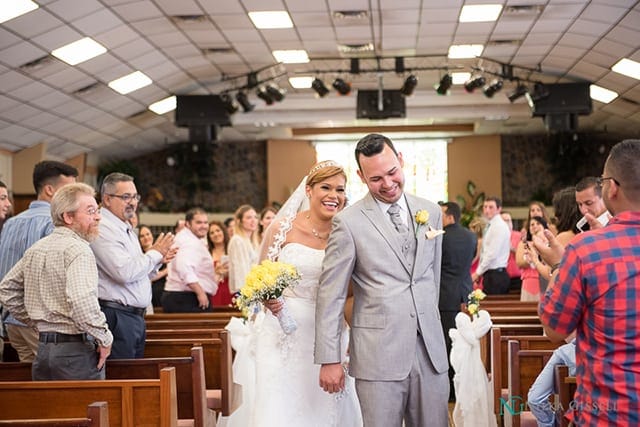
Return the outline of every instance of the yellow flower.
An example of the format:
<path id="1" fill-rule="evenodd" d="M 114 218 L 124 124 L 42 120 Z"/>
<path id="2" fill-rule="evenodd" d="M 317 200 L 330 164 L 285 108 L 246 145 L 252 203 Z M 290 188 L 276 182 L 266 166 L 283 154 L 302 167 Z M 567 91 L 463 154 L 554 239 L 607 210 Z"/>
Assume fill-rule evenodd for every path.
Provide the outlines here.
<path id="1" fill-rule="evenodd" d="M 474 290 L 469 297 L 478 300 L 483 300 L 486 296 L 486 294 L 479 288 L 478 288 Z"/>
<path id="2" fill-rule="evenodd" d="M 417 224 L 419 225 L 423 225 L 427 223 L 429 219 L 429 215 L 428 211 L 424 210 L 418 210 L 415 215 L 415 219 Z"/>
<path id="3" fill-rule="evenodd" d="M 471 303 L 472 304 L 468 304 L 467 309 L 469 313 L 469 314 L 473 315 L 477 313 L 478 313 L 479 307 L 477 304 Z"/>
<path id="4" fill-rule="evenodd" d="M 298 283 L 301 277 L 295 267 L 289 264 L 264 260 L 259 265 L 253 266 L 245 279 L 245 285 L 241 288 L 235 304 L 242 310 L 247 309 L 252 305 L 264 301 L 262 300 L 277 298 L 282 295 L 283 290 L 288 287 L 293 287 Z"/>

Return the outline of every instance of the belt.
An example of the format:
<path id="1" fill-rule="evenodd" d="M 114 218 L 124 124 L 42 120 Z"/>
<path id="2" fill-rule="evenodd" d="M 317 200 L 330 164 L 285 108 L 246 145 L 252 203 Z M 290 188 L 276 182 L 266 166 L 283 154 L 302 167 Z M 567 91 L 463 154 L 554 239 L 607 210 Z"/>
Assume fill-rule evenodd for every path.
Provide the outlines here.
<path id="1" fill-rule="evenodd" d="M 104 307 L 110 308 L 135 314 L 140 316 L 144 316 L 146 309 L 132 306 L 124 305 L 117 302 L 99 299 L 99 306 Z"/>
<path id="2" fill-rule="evenodd" d="M 506 271 L 506 268 L 495 268 L 497 269 L 491 269 L 485 271 L 487 272 L 502 272 Z"/>
<path id="3" fill-rule="evenodd" d="M 55 332 L 39 332 L 39 341 L 43 343 L 61 343 L 80 342 L 84 342 L 88 340 L 88 336 L 84 333 L 80 334 L 67 334 Z"/>

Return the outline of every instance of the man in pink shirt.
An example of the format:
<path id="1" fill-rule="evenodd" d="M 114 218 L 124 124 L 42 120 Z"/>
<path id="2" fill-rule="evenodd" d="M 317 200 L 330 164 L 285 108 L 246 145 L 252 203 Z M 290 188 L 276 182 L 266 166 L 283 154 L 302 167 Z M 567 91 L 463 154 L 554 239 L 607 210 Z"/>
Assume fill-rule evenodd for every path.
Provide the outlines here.
<path id="1" fill-rule="evenodd" d="M 209 297 L 217 292 L 218 281 L 215 274 L 213 260 L 204 239 L 208 231 L 208 216 L 202 208 L 192 208 L 185 215 L 185 227 L 175 235 L 174 245 L 178 247 L 177 255 L 168 265 L 168 274 L 162 299 L 163 312 L 195 312 L 212 311 Z"/>

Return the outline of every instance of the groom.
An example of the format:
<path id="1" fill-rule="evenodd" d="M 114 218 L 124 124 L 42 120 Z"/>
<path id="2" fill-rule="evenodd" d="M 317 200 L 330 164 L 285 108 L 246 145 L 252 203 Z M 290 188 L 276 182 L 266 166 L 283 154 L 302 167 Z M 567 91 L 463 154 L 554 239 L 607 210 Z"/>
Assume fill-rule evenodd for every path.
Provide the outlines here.
<path id="1" fill-rule="evenodd" d="M 359 167 L 358 174 L 370 191 L 363 199 L 335 216 L 323 264 L 316 306 L 315 362 L 322 365 L 320 372 L 320 386 L 329 393 L 339 392 L 344 386 L 345 375 L 340 362 L 344 349 L 340 348 L 340 336 L 343 331 L 344 307 L 350 281 L 353 287 L 354 301 L 351 329 L 349 374 L 354 377 L 365 426 L 401 426 L 403 419 L 407 427 L 430 426 L 447 426 L 449 386 L 447 354 L 438 312 L 438 301 L 441 255 L 441 236 L 428 239 L 424 233 L 430 229 L 441 229 L 441 208 L 436 204 L 403 192 L 404 180 L 402 154 L 396 151 L 391 140 L 382 135 L 370 134 L 361 139 L 356 146 L 355 155 Z M 418 224 L 414 216 L 421 210 L 429 212 L 427 223 Z"/>

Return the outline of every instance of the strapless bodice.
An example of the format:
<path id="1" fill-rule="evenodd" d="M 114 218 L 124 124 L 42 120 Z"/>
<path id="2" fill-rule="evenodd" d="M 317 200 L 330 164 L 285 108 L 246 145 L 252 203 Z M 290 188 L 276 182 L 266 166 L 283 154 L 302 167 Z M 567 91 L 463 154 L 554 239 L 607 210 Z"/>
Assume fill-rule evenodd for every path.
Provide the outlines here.
<path id="1" fill-rule="evenodd" d="M 286 289 L 283 294 L 288 297 L 311 299 L 315 301 L 318 287 L 322 263 L 325 254 L 324 250 L 312 248 L 299 243 L 288 243 L 282 248 L 278 261 L 295 265 L 302 277 L 298 285 L 291 289 Z"/>

